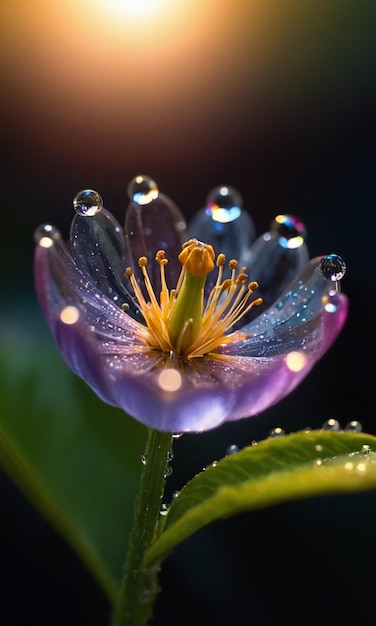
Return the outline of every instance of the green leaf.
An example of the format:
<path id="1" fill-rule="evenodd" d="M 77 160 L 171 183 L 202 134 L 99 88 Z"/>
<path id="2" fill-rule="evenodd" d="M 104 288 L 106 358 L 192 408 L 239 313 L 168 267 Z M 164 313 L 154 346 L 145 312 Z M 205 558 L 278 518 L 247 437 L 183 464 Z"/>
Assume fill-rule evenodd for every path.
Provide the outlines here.
<path id="1" fill-rule="evenodd" d="M 133 504 L 137 491 L 141 467 L 139 459 L 144 448 L 146 433 L 144 428 L 121 411 L 103 404 L 84 383 L 72 374 L 59 355 L 46 330 L 38 330 L 38 317 L 32 326 L 29 318 L 27 327 L 4 318 L 1 324 L 0 347 L 0 464 L 26 496 L 55 527 L 78 553 L 111 599 L 117 595 L 133 514 Z"/>
<path id="2" fill-rule="evenodd" d="M 376 437 L 366 434 L 349 432 L 309 431 L 268 439 L 224 458 L 193 478 L 181 491 L 179 497 L 173 501 L 168 511 L 161 534 L 149 551 L 146 557 L 147 565 L 166 557 L 173 548 L 201 528 L 216 520 L 234 515 L 244 511 L 270 506 L 284 501 L 321 495 L 376 489 Z"/>

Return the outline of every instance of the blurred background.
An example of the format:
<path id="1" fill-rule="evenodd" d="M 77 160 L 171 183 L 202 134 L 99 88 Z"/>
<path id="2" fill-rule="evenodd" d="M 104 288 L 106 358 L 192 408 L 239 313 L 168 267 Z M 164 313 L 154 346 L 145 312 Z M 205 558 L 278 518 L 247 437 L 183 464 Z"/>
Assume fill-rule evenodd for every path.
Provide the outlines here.
<path id="1" fill-rule="evenodd" d="M 295 393 L 261 416 L 224 427 L 201 436 L 185 436 L 176 443 L 174 469 L 168 488 L 177 488 L 208 463 L 224 455 L 229 444 L 243 445 L 266 436 L 277 425 L 289 432 L 308 426 L 315 428 L 332 416 L 344 424 L 359 419 L 366 431 L 376 434 L 373 400 L 374 373 L 369 361 L 375 350 L 376 289 L 372 261 L 375 232 L 376 159 L 375 136 L 376 5 L 373 0 L 186 0 L 124 1 L 100 0 L 3 0 L 0 9 L 1 140 L 3 225 L 0 252 L 2 336 L 15 337 L 14 356 L 22 362 L 26 337 L 59 360 L 38 309 L 32 278 L 33 230 L 42 222 L 53 222 L 67 237 L 74 193 L 89 186 L 101 193 L 106 207 L 122 222 L 127 202 L 126 185 L 137 173 L 153 176 L 163 193 L 171 196 L 188 218 L 204 204 L 209 189 L 225 183 L 239 190 L 260 234 L 269 228 L 272 217 L 281 212 L 297 213 L 307 225 L 310 256 L 335 252 L 344 258 L 349 269 L 341 285 L 350 298 L 349 318 L 341 338 Z M 153 624 L 238 625 L 303 624 L 307 612 L 321 624 L 323 616 L 334 616 L 341 624 L 367 622 L 373 599 L 375 546 L 373 529 L 376 511 L 374 494 L 292 503 L 218 523 L 195 536 L 168 559 L 162 574 L 163 592 L 158 601 Z M 6 624 L 106 625 L 109 605 L 76 556 L 3 474 L 0 483 L 2 510 L 0 521 L 1 624 Z"/>

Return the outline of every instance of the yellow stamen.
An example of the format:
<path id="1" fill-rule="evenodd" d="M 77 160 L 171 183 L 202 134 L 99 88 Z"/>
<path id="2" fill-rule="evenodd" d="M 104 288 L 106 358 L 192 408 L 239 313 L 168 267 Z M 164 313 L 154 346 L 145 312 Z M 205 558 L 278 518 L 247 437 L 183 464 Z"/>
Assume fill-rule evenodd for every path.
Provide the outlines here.
<path id="1" fill-rule="evenodd" d="M 263 302 L 261 298 L 249 300 L 259 285 L 253 281 L 247 285 L 248 276 L 243 266 L 237 274 L 238 261 L 233 258 L 228 264 L 231 271 L 231 278 L 223 280 L 223 272 L 225 257 L 222 253 L 216 257 L 212 246 L 193 239 L 185 243 L 178 258 L 182 265 L 182 270 L 175 289 L 169 290 L 166 282 L 165 267 L 168 261 L 163 250 L 157 252 L 155 258 L 160 267 L 161 287 L 159 302 L 156 296 L 147 271 L 147 257 L 140 257 L 138 263 L 142 271 L 148 302 L 144 296 L 131 268 L 127 268 L 125 274 L 132 285 L 146 324 L 137 323 L 137 335 L 144 348 L 158 349 L 168 353 L 172 352 L 187 359 L 199 357 L 214 351 L 221 345 L 238 342 L 247 335 L 240 332 L 231 332 L 233 326 L 239 322 L 249 310 Z M 207 276 L 214 268 L 214 260 L 218 270 L 217 278 L 204 306 L 204 288 Z"/>

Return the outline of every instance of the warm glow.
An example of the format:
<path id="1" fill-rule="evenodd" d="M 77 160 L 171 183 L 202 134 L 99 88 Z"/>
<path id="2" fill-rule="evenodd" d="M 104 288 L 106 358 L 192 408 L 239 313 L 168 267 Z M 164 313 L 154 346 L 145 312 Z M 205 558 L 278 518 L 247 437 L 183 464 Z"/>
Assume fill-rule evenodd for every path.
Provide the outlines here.
<path id="1" fill-rule="evenodd" d="M 79 311 L 76 307 L 72 306 L 67 306 L 62 309 L 62 310 L 60 314 L 60 320 L 65 324 L 70 325 L 75 324 L 78 320 L 80 315 Z"/>
<path id="2" fill-rule="evenodd" d="M 143 16 L 154 15 L 167 9 L 170 2 L 170 0 L 100 0 L 102 5 L 109 11 L 126 16 L 136 15 L 134 16 Z"/>
<path id="3" fill-rule="evenodd" d="M 68 0 L 64 2 L 37 0 L 31 3 L 15 0 L 1 5 L 0 12 L 2 58 L 6 61 L 3 74 L 2 105 L 23 141 L 31 141 L 36 146 L 49 142 L 50 159 L 56 163 L 61 158 L 65 164 L 72 153 L 72 141 L 84 148 L 83 164 L 92 159 L 113 172 L 113 163 L 121 163 L 122 171 L 133 170 L 135 163 L 145 163 L 145 157 L 178 163 L 183 153 L 185 159 L 212 148 L 225 124 L 232 123 L 233 107 L 249 110 L 241 96 L 245 84 L 252 84 L 252 93 L 257 90 L 257 75 L 262 75 L 268 47 L 265 32 L 270 32 L 269 11 L 258 10 L 258 4 L 229 0 L 218 5 L 206 0 Z"/>
<path id="4" fill-rule="evenodd" d="M 294 372 L 298 372 L 302 370 L 306 364 L 307 358 L 305 354 L 301 352 L 297 351 L 293 351 L 286 355 L 286 364 L 289 369 Z"/>
<path id="5" fill-rule="evenodd" d="M 178 390 L 181 386 L 182 382 L 182 378 L 180 373 L 176 370 L 172 368 L 169 368 L 162 371 L 159 376 L 158 381 L 161 388 L 165 391 L 173 392 Z"/>

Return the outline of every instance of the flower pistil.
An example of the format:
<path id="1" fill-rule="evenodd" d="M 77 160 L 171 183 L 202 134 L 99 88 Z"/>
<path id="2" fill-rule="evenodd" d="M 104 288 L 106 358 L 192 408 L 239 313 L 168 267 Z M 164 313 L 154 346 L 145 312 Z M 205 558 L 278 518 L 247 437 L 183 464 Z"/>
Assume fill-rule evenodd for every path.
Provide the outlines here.
<path id="1" fill-rule="evenodd" d="M 155 258 L 160 267 L 161 289 L 159 301 L 155 293 L 147 271 L 147 257 L 140 257 L 138 263 L 141 269 L 146 290 L 149 301 L 145 298 L 131 268 L 127 268 L 125 273 L 131 283 L 146 325 L 138 324 L 140 341 L 149 348 L 156 349 L 190 359 L 210 353 L 221 345 L 237 342 L 245 337 L 245 333 L 230 333 L 233 326 L 252 308 L 262 303 L 262 299 L 258 298 L 250 301 L 250 298 L 259 285 L 255 281 L 248 283 L 248 277 L 243 268 L 237 271 L 238 262 L 234 259 L 229 262 L 231 277 L 223 280 L 223 269 L 225 262 L 225 254 L 219 254 L 216 260 L 213 246 L 191 239 L 184 244 L 178 258 L 183 267 L 175 289 L 169 290 L 165 278 L 165 266 L 168 262 L 162 249 L 158 251 Z M 216 281 L 204 305 L 204 288 L 208 274 L 214 269 L 215 259 L 218 272 Z"/>

